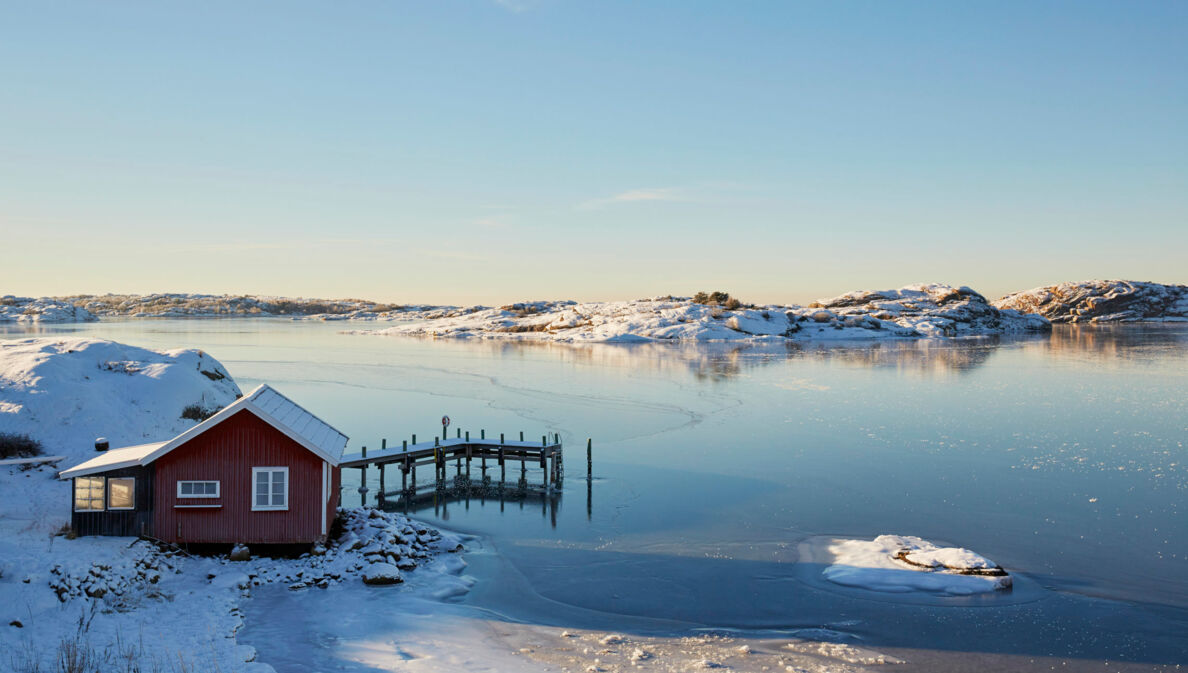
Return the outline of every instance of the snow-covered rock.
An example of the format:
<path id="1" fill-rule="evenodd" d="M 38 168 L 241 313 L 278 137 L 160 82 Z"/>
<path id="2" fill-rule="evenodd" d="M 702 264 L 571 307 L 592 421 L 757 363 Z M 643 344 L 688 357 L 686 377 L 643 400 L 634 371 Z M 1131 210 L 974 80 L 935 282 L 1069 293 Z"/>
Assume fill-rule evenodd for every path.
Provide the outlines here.
<path id="1" fill-rule="evenodd" d="M 84 308 L 78 307 L 69 301 L 55 298 L 32 298 L 7 295 L 0 298 L 0 323 L 9 322 L 27 323 L 32 322 L 82 322 L 97 321 L 97 317 Z"/>
<path id="2" fill-rule="evenodd" d="M 664 297 L 620 302 L 543 301 L 518 303 L 498 308 L 475 307 L 468 311 L 456 311 L 379 330 L 355 330 L 359 334 L 404 335 L 463 338 L 512 338 L 578 342 L 622 342 L 664 340 L 721 341 L 755 339 L 795 340 L 948 337 L 1048 330 L 1051 324 L 1042 317 L 992 307 L 983 296 L 968 288 L 933 284 L 911 286 L 894 290 L 854 292 L 804 306 L 772 306 L 729 308 L 695 303 L 689 298 Z"/>
<path id="3" fill-rule="evenodd" d="M 41 442 L 46 453 L 66 456 L 65 467 L 93 454 L 95 437 L 107 437 L 112 448 L 168 439 L 195 425 L 198 420 L 182 418 L 183 411 L 193 404 L 209 412 L 233 401 L 242 393 L 225 368 L 211 356 L 195 349 L 156 351 L 93 338 L 67 337 L 0 341 L 0 432 L 26 434 Z"/>
<path id="4" fill-rule="evenodd" d="M 966 595 L 991 592 L 1012 586 L 1012 578 L 995 563 L 967 549 L 938 546 L 921 538 L 912 536 L 881 535 L 872 540 L 839 539 L 827 546 L 833 562 L 821 572 L 824 578 L 837 584 L 876 591 L 897 593 L 920 592 L 949 595 Z"/>
<path id="5" fill-rule="evenodd" d="M 1124 280 L 1094 280 L 1056 284 L 1010 294 L 995 301 L 994 305 L 1001 309 L 1012 309 L 1043 316 L 1056 323 L 1146 321 L 1188 321 L 1188 286 Z"/>

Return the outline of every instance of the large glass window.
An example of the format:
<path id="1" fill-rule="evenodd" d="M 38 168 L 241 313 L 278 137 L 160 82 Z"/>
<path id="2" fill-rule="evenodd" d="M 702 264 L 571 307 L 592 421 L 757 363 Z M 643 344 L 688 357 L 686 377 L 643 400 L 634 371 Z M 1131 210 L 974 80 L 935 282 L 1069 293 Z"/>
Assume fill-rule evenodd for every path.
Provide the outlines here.
<path id="1" fill-rule="evenodd" d="M 109 478 L 107 483 L 108 489 L 108 509 L 135 509 L 135 478 Z"/>
<path id="2" fill-rule="evenodd" d="M 253 467 L 253 481 L 252 510 L 288 510 L 287 504 L 288 482 L 288 467 Z"/>
<path id="3" fill-rule="evenodd" d="M 75 477 L 74 482 L 74 511 L 104 511 L 105 477 Z"/>

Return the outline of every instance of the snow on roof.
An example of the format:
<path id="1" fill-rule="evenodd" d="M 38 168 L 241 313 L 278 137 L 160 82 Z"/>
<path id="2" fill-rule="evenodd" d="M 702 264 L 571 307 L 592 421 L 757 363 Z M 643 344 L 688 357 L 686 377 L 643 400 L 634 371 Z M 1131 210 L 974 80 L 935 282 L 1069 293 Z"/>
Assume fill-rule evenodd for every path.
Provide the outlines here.
<path id="1" fill-rule="evenodd" d="M 121 448 L 103 452 L 88 460 L 74 467 L 59 473 L 59 478 L 64 479 L 133 466 L 140 465 L 143 458 L 166 444 L 166 442 L 158 442 Z"/>
<path id="2" fill-rule="evenodd" d="M 169 441 L 114 449 L 60 473 L 58 478 L 65 479 L 136 465 L 147 465 L 242 410 L 248 410 L 299 444 L 333 465 L 338 464 L 348 440 L 346 436 L 269 386 L 264 384 L 227 406 L 211 417 Z"/>

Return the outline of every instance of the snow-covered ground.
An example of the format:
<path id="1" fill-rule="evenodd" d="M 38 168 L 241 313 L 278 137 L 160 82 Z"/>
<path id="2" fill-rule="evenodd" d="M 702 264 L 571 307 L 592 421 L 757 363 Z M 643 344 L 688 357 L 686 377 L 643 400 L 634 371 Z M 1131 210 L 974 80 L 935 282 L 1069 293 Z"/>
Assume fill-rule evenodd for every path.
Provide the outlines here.
<path id="1" fill-rule="evenodd" d="M 697 303 L 688 298 L 665 297 L 632 301 L 579 303 L 571 301 L 528 302 L 431 318 L 378 330 L 357 330 L 352 333 L 443 337 L 514 338 L 574 342 L 622 342 L 666 340 L 724 341 L 748 339 L 781 339 L 828 340 L 937 337 L 951 337 L 1047 330 L 1051 324 L 1043 317 L 992 307 L 983 296 L 968 288 L 927 283 L 892 290 L 852 292 L 805 306 L 767 306 L 728 308 Z"/>
<path id="2" fill-rule="evenodd" d="M 1053 322 L 1071 322 L 1188 321 L 1188 285 L 1163 284 L 1150 282 L 1118 280 L 1092 280 L 1079 282 L 1069 282 L 1013 293 L 995 301 L 994 306 L 1005 309 L 1013 309 L 1043 315 Z"/>
<path id="3" fill-rule="evenodd" d="M 11 322 L 27 323 L 34 322 L 86 322 L 98 320 L 95 315 L 67 300 L 52 298 L 32 298 L 7 295 L 0 298 L 0 323 Z"/>
<path id="4" fill-rule="evenodd" d="M 206 410 L 220 409 L 242 393 L 220 362 L 196 349 L 156 351 L 99 339 L 76 337 L 0 340 L 0 432 L 26 434 L 40 441 L 47 454 L 68 456 L 62 465 L 67 467 L 94 453 L 94 439 L 106 436 L 112 448 L 168 439 L 193 426 L 197 421 L 181 417 L 184 410 L 193 404 Z"/>

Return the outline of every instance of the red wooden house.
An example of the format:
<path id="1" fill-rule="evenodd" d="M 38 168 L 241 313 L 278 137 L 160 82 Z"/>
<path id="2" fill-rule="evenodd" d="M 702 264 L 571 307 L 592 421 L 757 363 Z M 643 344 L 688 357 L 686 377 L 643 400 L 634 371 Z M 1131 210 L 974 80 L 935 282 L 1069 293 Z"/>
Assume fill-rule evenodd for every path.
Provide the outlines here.
<path id="1" fill-rule="evenodd" d="M 267 385 L 262 385 L 201 423 L 168 441 L 109 450 L 58 475 L 73 482 L 72 528 L 80 535 L 144 535 L 176 543 L 298 544 L 325 540 L 338 507 L 340 479 L 339 460 L 349 438 Z"/>

